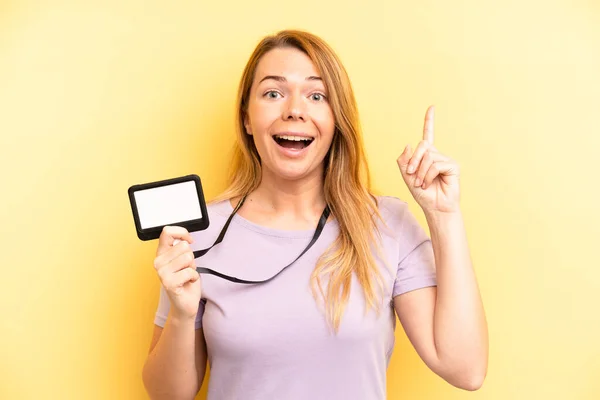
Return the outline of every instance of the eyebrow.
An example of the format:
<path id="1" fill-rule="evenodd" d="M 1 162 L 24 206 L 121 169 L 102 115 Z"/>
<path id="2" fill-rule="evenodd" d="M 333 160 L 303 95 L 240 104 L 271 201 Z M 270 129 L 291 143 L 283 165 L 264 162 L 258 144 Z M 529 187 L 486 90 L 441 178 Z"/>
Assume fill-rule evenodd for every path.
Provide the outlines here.
<path id="1" fill-rule="evenodd" d="M 259 81 L 259 84 L 264 81 L 270 79 L 275 80 L 279 82 L 287 82 L 286 78 L 282 76 L 272 75 L 268 75 L 264 77 Z M 310 76 L 305 79 L 308 81 L 322 81 L 322 78 L 317 76 Z"/>

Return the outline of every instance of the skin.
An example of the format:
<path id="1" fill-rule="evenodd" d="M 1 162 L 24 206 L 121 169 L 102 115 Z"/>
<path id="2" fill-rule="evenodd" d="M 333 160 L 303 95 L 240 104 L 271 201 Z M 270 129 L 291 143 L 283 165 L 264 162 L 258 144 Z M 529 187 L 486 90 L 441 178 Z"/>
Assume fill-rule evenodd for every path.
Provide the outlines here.
<path id="1" fill-rule="evenodd" d="M 323 160 L 331 145 L 335 129 L 335 122 L 332 110 L 328 102 L 326 88 L 310 58 L 298 50 L 289 48 L 279 48 L 266 53 L 259 62 L 251 90 L 245 122 L 246 133 L 252 136 L 261 158 L 263 174 L 261 184 L 248 198 L 244 205 L 239 211 L 240 215 L 264 226 L 285 229 L 312 229 L 316 224 L 325 205 L 323 189 Z M 302 158 L 291 158 L 283 155 L 277 143 L 273 140 L 272 135 L 284 131 L 302 132 L 315 137 Z M 238 199 L 233 199 L 232 203 L 236 204 Z"/>
<path id="2" fill-rule="evenodd" d="M 459 202 L 459 167 L 457 163 L 437 150 L 434 145 L 434 107 L 430 106 L 426 113 L 422 139 L 414 152 L 407 145 L 397 162 L 403 179 L 412 195 L 423 211 L 427 221 L 434 251 L 438 283 L 437 287 L 424 288 L 403 294 L 394 298 L 394 307 L 409 339 L 424 362 L 437 374 L 453 385 L 468 390 L 476 390 L 481 387 L 487 373 L 488 357 L 488 336 L 487 323 L 475 274 L 473 269 L 462 215 Z"/>
<path id="3" fill-rule="evenodd" d="M 429 368 L 452 385 L 469 390 L 477 390 L 482 384 L 487 371 L 488 353 L 487 325 L 476 279 L 472 266 L 459 201 L 459 169 L 456 163 L 433 146 L 434 110 L 431 106 L 426 113 L 422 140 L 414 152 L 407 146 L 397 161 L 402 178 L 426 216 L 435 256 L 438 286 L 415 290 L 395 297 L 393 301 L 395 310 L 414 348 Z M 269 51 L 259 62 L 251 90 L 245 124 L 246 134 L 252 135 L 262 161 L 263 175 L 260 186 L 250 194 L 238 213 L 257 224 L 278 229 L 314 229 L 325 205 L 323 189 L 323 160 L 332 142 L 334 131 L 334 119 L 324 86 L 315 67 L 305 54 L 295 49 L 286 48 Z M 164 328 L 155 326 L 148 359 L 144 367 L 144 384 L 153 398 L 193 398 L 202 384 L 206 368 L 207 353 L 202 329 L 194 330 L 194 320 L 201 295 L 201 280 L 195 270 L 191 248 L 192 238 L 184 228 L 166 226 L 159 240 L 155 267 L 173 305 Z M 280 151 L 271 135 L 282 131 L 300 131 L 314 136 L 314 141 L 302 157 L 289 157 Z M 183 240 L 173 247 L 175 239 Z M 239 198 L 231 201 L 233 207 Z"/>

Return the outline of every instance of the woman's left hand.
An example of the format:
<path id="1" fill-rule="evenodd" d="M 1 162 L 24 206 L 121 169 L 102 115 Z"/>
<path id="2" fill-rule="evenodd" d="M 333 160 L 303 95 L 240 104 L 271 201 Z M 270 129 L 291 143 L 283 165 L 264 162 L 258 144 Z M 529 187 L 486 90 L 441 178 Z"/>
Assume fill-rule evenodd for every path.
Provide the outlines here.
<path id="1" fill-rule="evenodd" d="M 430 106 L 426 113 L 422 140 L 413 153 L 409 144 L 397 160 L 402 176 L 415 200 L 421 207 L 425 213 L 450 213 L 459 211 L 459 167 L 457 163 L 448 157 L 440 153 L 433 145 L 434 131 L 434 106 Z"/>

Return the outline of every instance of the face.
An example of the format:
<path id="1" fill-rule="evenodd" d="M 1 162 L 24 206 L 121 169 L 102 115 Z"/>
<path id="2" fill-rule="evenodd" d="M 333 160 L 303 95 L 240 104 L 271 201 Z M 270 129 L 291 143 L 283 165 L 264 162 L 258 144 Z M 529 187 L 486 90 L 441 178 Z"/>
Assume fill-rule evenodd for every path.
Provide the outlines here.
<path id="1" fill-rule="evenodd" d="M 263 174 L 271 173 L 281 178 L 294 180 L 322 173 L 323 161 L 332 142 L 335 127 L 333 113 L 329 103 L 325 85 L 309 57 L 299 50 L 290 48 L 277 48 L 264 54 L 258 64 L 250 92 L 245 122 L 246 133 L 252 135 L 262 163 Z"/>

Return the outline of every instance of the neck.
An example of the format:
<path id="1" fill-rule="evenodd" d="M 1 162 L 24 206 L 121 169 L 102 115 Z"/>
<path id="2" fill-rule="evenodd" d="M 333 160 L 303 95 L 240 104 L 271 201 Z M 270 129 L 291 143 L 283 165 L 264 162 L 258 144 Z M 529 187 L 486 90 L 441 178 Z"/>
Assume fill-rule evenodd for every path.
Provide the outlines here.
<path id="1" fill-rule="evenodd" d="M 322 170 L 320 169 L 310 176 L 296 180 L 288 180 L 280 178 L 264 168 L 260 185 L 257 189 L 248 196 L 248 199 L 254 203 L 260 208 L 266 212 L 281 215 L 294 216 L 300 218 L 314 218 L 315 214 L 321 214 L 325 206 L 325 195 L 324 197 Z"/>

